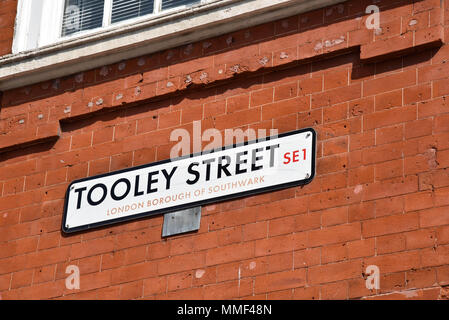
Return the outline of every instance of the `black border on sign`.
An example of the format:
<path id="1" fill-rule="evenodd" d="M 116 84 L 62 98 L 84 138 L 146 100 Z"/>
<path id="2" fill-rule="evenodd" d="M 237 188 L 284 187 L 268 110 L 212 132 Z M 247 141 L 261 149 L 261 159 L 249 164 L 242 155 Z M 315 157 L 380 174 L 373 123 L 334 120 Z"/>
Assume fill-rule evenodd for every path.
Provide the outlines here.
<path id="1" fill-rule="evenodd" d="M 204 151 L 176 158 L 172 160 L 168 159 L 160 161 L 125 169 L 76 180 L 71 182 L 66 191 L 64 209 L 62 223 L 62 231 L 67 234 L 88 230 L 90 229 L 137 219 L 145 217 L 179 211 L 216 202 L 239 198 L 287 188 L 296 186 L 305 185 L 311 182 L 315 178 L 316 156 L 316 142 L 317 136 L 316 131 L 312 128 L 305 128 L 257 140 L 248 141 L 230 146 L 225 146 L 218 149 Z M 65 228 L 69 194 L 70 189 L 73 184 L 86 181 L 137 170 L 167 163 L 195 157 L 231 149 L 264 141 L 273 140 L 280 138 L 305 132 L 310 131 L 312 135 L 312 174 L 309 178 L 272 186 L 264 187 L 259 189 L 238 193 L 231 195 L 217 197 L 176 206 L 142 213 L 130 216 L 118 218 L 73 228 Z"/>

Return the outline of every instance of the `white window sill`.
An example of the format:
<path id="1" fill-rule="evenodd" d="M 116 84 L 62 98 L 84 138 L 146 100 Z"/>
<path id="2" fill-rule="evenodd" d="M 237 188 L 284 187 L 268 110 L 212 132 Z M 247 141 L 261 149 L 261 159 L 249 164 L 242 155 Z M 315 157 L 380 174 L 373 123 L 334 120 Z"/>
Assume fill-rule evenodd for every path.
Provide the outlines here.
<path id="1" fill-rule="evenodd" d="M 0 90 L 3 91 L 69 75 L 140 56 L 194 42 L 286 17 L 342 2 L 345 0 L 220 0 L 199 5 L 191 8 L 159 15 L 150 20 L 144 19 L 131 25 L 120 25 L 77 36 L 55 44 L 30 51 L 7 55 L 0 58 Z"/>

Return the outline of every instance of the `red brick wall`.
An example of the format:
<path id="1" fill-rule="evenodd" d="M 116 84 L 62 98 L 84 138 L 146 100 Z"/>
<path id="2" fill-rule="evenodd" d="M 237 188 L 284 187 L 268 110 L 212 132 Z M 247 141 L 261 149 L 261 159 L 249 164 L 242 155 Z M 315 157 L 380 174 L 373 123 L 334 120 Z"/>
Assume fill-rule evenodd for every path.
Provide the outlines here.
<path id="1" fill-rule="evenodd" d="M 0 0 L 0 56 L 11 53 L 13 38 L 14 30 L 14 26 L 17 8 L 17 0 Z"/>
<path id="2" fill-rule="evenodd" d="M 212 298 L 286 299 L 411 298 L 435 299 L 446 295 L 449 282 L 449 168 L 449 108 L 446 101 L 449 90 L 448 46 L 443 43 L 449 16 L 439 1 L 380 1 L 382 33 L 364 28 L 365 4 L 353 1 L 200 42 L 71 76 L 2 93 L 0 159 L 0 292 L 1 298 L 119 298 L 123 299 Z M 194 120 L 202 120 L 202 128 L 276 128 L 283 132 L 311 126 L 318 132 L 317 177 L 308 185 L 203 207 L 200 232 L 161 239 L 163 217 L 159 216 L 64 237 L 60 232 L 65 189 L 72 180 L 168 158 L 171 145 L 169 135 L 174 128 L 191 129 Z M 71 291 L 65 288 L 67 265 L 78 265 L 81 272 L 81 290 Z M 366 290 L 364 274 L 367 265 L 378 265 L 381 276 L 379 290 Z"/>

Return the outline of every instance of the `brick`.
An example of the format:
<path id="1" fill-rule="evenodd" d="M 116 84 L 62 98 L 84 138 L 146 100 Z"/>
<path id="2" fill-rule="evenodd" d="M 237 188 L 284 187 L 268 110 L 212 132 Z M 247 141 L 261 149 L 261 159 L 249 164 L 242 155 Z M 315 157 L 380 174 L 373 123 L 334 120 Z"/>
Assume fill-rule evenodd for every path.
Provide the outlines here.
<path id="1" fill-rule="evenodd" d="M 340 103 L 342 104 L 335 105 L 324 109 L 323 116 L 324 123 L 347 119 L 348 115 L 348 103 Z"/>
<path id="2" fill-rule="evenodd" d="M 80 258 L 96 255 L 100 253 L 105 253 L 113 250 L 114 246 L 114 237 L 107 237 L 109 238 L 97 239 L 91 240 L 77 244 L 72 245 L 71 253 L 71 257 L 75 259 Z"/>
<path id="3" fill-rule="evenodd" d="M 294 253 L 292 252 L 285 252 L 287 253 L 283 253 L 275 255 L 271 255 L 266 257 L 267 265 L 267 272 L 269 273 L 287 270 L 291 270 L 293 268 L 294 264 Z"/>
<path id="4" fill-rule="evenodd" d="M 321 263 L 321 248 L 314 248 L 310 249 L 305 249 L 297 251 L 294 252 L 294 265 L 295 269 L 298 268 L 306 268 L 311 266 L 318 265 Z"/>
<path id="5" fill-rule="evenodd" d="M 374 105 L 375 105 L 374 101 L 374 97 L 367 97 L 369 98 L 364 98 L 352 101 L 349 102 L 349 115 L 354 117 L 367 114 L 374 112 Z"/>
<path id="6" fill-rule="evenodd" d="M 360 223 L 350 223 L 352 224 L 347 224 L 325 228 L 318 230 L 313 230 L 309 232 L 309 246 L 313 247 L 318 246 L 346 242 L 352 240 L 358 240 L 361 236 Z"/>
<path id="7" fill-rule="evenodd" d="M 290 234 L 281 236 L 273 237 L 266 239 L 256 240 L 255 247 L 255 256 L 261 256 L 291 251 L 304 248 L 306 244 L 306 235 L 302 233 L 296 234 Z"/>
<path id="8" fill-rule="evenodd" d="M 447 246 L 439 246 L 435 248 L 431 248 L 420 250 L 422 265 L 424 267 L 428 267 L 439 266 L 447 264 L 449 259 L 449 247 Z"/>
<path id="9" fill-rule="evenodd" d="M 34 272 L 34 270 L 32 269 L 27 269 L 29 270 L 25 270 L 14 273 L 12 277 L 11 285 L 11 289 L 15 289 L 31 285 Z"/>
<path id="10" fill-rule="evenodd" d="M 383 235 L 413 230 L 418 229 L 419 225 L 419 217 L 417 213 L 408 213 L 408 214 L 388 216 L 366 221 L 362 223 L 362 232 L 364 237 L 370 237 Z"/>
<path id="11" fill-rule="evenodd" d="M 249 110 L 245 110 L 226 115 L 218 116 L 216 119 L 216 128 L 220 130 L 233 128 L 248 124 L 253 123 L 260 121 L 260 108 L 253 108 Z"/>
<path id="12" fill-rule="evenodd" d="M 418 181 L 416 176 L 409 176 L 401 180 L 397 179 L 385 180 L 384 181 L 367 186 L 364 191 L 363 198 L 365 201 L 370 200 L 379 199 L 388 197 L 401 195 L 414 192 L 418 190 Z"/>
<path id="13" fill-rule="evenodd" d="M 445 96 L 449 94 L 449 79 L 442 79 L 440 80 L 436 80 L 432 82 L 433 96 L 433 98 L 444 96 Z"/>
<path id="14" fill-rule="evenodd" d="M 448 119 L 449 119 L 448 115 L 441 115 L 434 118 L 434 132 L 437 133 L 441 132 L 445 132 L 449 131 L 449 127 L 447 124 Z"/>
<path id="15" fill-rule="evenodd" d="M 339 245 L 334 245 L 323 247 L 321 251 L 322 256 L 321 259 L 321 264 L 325 264 L 347 260 L 348 257 L 346 244 L 337 244 Z"/>
<path id="16" fill-rule="evenodd" d="M 288 289 L 289 288 L 296 288 L 304 286 L 306 281 L 306 274 L 305 269 L 299 269 L 292 271 L 287 271 L 260 276 L 255 278 L 254 291 L 257 295 L 257 293 Z"/>
<path id="17" fill-rule="evenodd" d="M 38 268 L 34 270 L 33 283 L 33 284 L 37 284 L 42 283 L 53 281 L 55 280 L 55 276 L 56 266 L 50 265 L 52 266 L 49 266 Z"/>
<path id="18" fill-rule="evenodd" d="M 449 188 L 436 189 L 433 195 L 435 206 L 441 206 L 448 205 L 449 203 L 449 196 L 448 198 L 449 192 Z"/>
<path id="19" fill-rule="evenodd" d="M 417 86 L 409 87 L 404 89 L 404 103 L 408 105 L 414 103 L 430 99 L 431 97 L 431 88 L 430 84 L 422 84 Z"/>
<path id="20" fill-rule="evenodd" d="M 137 230 L 135 231 L 122 233 L 117 236 L 114 242 L 114 249 L 119 250 L 132 247 L 155 242 L 160 240 L 160 227 L 155 227 L 145 230 Z"/>
<path id="21" fill-rule="evenodd" d="M 11 277 L 11 275 L 10 274 L 7 274 L 0 276 L 0 293 L 1 291 L 5 291 L 9 289 L 10 289 Z"/>
<path id="22" fill-rule="evenodd" d="M 283 217 L 289 215 L 301 214 L 306 212 L 309 205 L 307 197 L 296 197 L 298 198 L 285 199 L 278 201 L 274 201 L 268 204 L 261 206 L 259 206 L 255 213 L 257 221 L 267 220 L 279 217 Z M 247 208 L 248 211 L 252 208 Z"/>
<path id="23" fill-rule="evenodd" d="M 148 296 L 158 294 L 165 293 L 167 289 L 167 277 L 156 277 L 158 278 L 153 278 L 145 279 L 143 283 L 144 291 L 144 296 Z"/>
<path id="24" fill-rule="evenodd" d="M 405 211 L 412 211 L 424 209 L 429 208 L 433 206 L 433 197 L 432 193 L 428 192 L 423 192 L 425 193 L 417 193 L 405 196 Z"/>
<path id="25" fill-rule="evenodd" d="M 389 109 L 396 107 L 401 107 L 403 104 L 403 93 L 402 89 L 398 90 L 397 90 L 385 93 L 379 94 L 375 96 L 375 110 L 378 111 Z"/>
<path id="26" fill-rule="evenodd" d="M 388 273 L 418 269 L 421 265 L 420 256 L 418 252 L 402 252 L 400 253 L 396 253 L 367 258 L 364 261 L 364 265 L 374 265 L 378 266 L 382 273 Z"/>
<path id="27" fill-rule="evenodd" d="M 376 212 L 375 209 L 375 203 L 373 202 L 363 202 L 365 203 L 356 204 L 349 206 L 348 219 L 349 222 L 361 221 L 375 217 Z"/>
<path id="28" fill-rule="evenodd" d="M 443 267 L 438 267 L 436 268 L 437 276 L 437 283 L 441 285 L 446 285 L 449 283 L 448 278 L 449 280 L 449 267 L 445 266 L 441 266 Z"/>
<path id="29" fill-rule="evenodd" d="M 133 281 L 153 277 L 158 273 L 158 265 L 154 262 L 145 262 L 131 265 L 116 269 L 114 269 L 111 278 L 111 282 L 115 284 L 120 283 L 127 281 Z"/>
<path id="30" fill-rule="evenodd" d="M 216 267 L 209 267 L 211 268 L 199 269 L 194 272 L 193 281 L 193 285 L 194 287 L 204 285 L 215 283 L 217 282 L 217 271 Z"/>
<path id="31" fill-rule="evenodd" d="M 138 281 L 136 282 L 128 283 L 121 286 L 120 295 L 120 299 L 128 300 L 140 298 L 142 297 L 143 289 L 143 283 L 142 281 Z"/>
<path id="32" fill-rule="evenodd" d="M 297 82 L 293 82 L 293 83 L 284 84 L 276 87 L 274 89 L 274 101 L 278 101 L 293 98 L 297 96 L 298 90 Z"/>
<path id="33" fill-rule="evenodd" d="M 282 133 L 296 130 L 297 126 L 297 115 L 295 114 L 292 114 L 274 119 L 273 123 L 273 127 L 277 129 L 279 133 Z"/>
<path id="34" fill-rule="evenodd" d="M 423 120 L 418 120 L 410 122 L 405 123 L 405 134 L 404 132 L 405 139 L 415 138 L 418 137 L 430 135 L 432 134 L 432 130 L 433 124 L 432 119 L 421 119 Z"/>
<path id="35" fill-rule="evenodd" d="M 331 226 L 335 225 L 344 224 L 348 222 L 348 208 L 346 207 L 338 207 L 340 208 L 335 208 L 326 210 L 321 213 L 321 224 L 323 227 L 326 226 Z"/>
<path id="36" fill-rule="evenodd" d="M 395 235 L 390 235 L 378 237 L 376 239 L 376 249 L 377 254 L 383 254 L 397 252 L 404 251 L 406 247 L 406 240 L 404 235 L 402 234 L 393 234 Z"/>
<path id="37" fill-rule="evenodd" d="M 226 109 L 228 113 L 232 113 L 241 110 L 248 109 L 249 105 L 250 98 L 249 94 L 242 94 L 244 95 L 240 95 L 227 98 L 226 105 Z"/>
<path id="38" fill-rule="evenodd" d="M 348 173 L 348 182 L 349 186 L 354 186 L 359 184 L 368 183 L 374 182 L 374 176 L 375 170 L 374 166 L 365 166 L 349 170 Z"/>
<path id="39" fill-rule="evenodd" d="M 293 299 L 298 300 L 318 300 L 320 297 L 320 288 L 317 286 L 313 287 L 307 287 L 295 288 L 293 294 Z"/>
<path id="40" fill-rule="evenodd" d="M 445 98 L 444 97 L 442 98 L 438 98 L 434 100 L 422 102 L 418 103 L 418 118 L 420 119 L 426 117 L 448 112 L 449 108 L 449 104 L 447 103 Z"/>
<path id="41" fill-rule="evenodd" d="M 334 139 L 323 142 L 323 156 L 327 156 L 335 154 L 348 152 L 348 138 L 346 137 L 339 137 Z"/>
<path id="42" fill-rule="evenodd" d="M 436 62 L 434 63 L 436 64 L 425 66 L 424 66 L 418 69 L 418 82 L 421 83 L 438 80 L 442 79 L 447 78 L 447 74 L 448 66 L 445 64 L 440 64 Z"/>
<path id="43" fill-rule="evenodd" d="M 94 132 L 93 135 L 92 144 L 94 145 L 102 143 L 109 142 L 113 140 L 113 136 L 114 128 L 112 127 L 108 127 L 101 129 Z"/>
<path id="44" fill-rule="evenodd" d="M 402 51 L 413 47 L 413 33 L 406 33 L 406 34 L 390 38 L 378 40 L 374 42 L 361 46 L 361 60 L 364 62 L 376 61 L 375 60 L 382 56 L 394 56 L 398 55 Z"/>
<path id="45" fill-rule="evenodd" d="M 271 237 L 289 233 L 292 233 L 295 229 L 295 220 L 296 220 L 294 216 L 289 216 L 287 217 L 281 218 L 269 221 L 269 237 Z"/>
<path id="46" fill-rule="evenodd" d="M 348 70 L 343 70 L 326 73 L 324 75 L 324 90 L 327 90 L 336 88 L 349 85 L 348 84 Z"/>
<path id="47" fill-rule="evenodd" d="M 216 267 L 216 282 L 222 282 L 230 280 L 234 280 L 239 278 L 240 262 L 232 262 L 234 263 L 223 264 Z"/>
<path id="48" fill-rule="evenodd" d="M 404 129 L 402 124 L 401 124 L 390 127 L 388 127 L 376 129 L 376 145 L 379 145 L 403 140 L 403 133 Z"/>
<path id="49" fill-rule="evenodd" d="M 360 279 L 354 279 L 348 280 L 348 295 L 349 299 L 366 297 L 372 295 L 376 293 L 375 289 L 371 290 L 366 288 L 366 280 L 362 278 Z"/>
<path id="50" fill-rule="evenodd" d="M 299 80 L 299 95 L 306 95 L 317 92 L 321 92 L 323 88 L 323 77 L 321 76 L 317 76 L 311 78 Z"/>
<path id="51" fill-rule="evenodd" d="M 338 281 L 360 277 L 362 272 L 362 266 L 360 261 L 354 261 L 350 262 L 340 262 L 326 265 L 310 267 L 308 274 L 308 280 L 310 284 L 318 284 L 331 282 Z"/>
<path id="52" fill-rule="evenodd" d="M 349 291 L 348 290 L 348 283 L 346 282 L 338 282 L 340 283 L 336 283 L 326 284 L 321 286 L 321 299 L 324 300 L 340 300 L 347 299 Z"/>
<path id="53" fill-rule="evenodd" d="M 199 251 L 207 249 L 212 248 L 218 247 L 218 237 L 216 232 L 212 232 L 208 233 L 202 234 L 197 235 L 193 241 L 193 250 L 195 251 Z"/>
<path id="54" fill-rule="evenodd" d="M 364 128 L 369 129 L 373 129 L 391 125 L 409 121 L 416 120 L 416 106 L 406 106 L 382 111 L 367 115 L 364 119 Z"/>
<path id="55" fill-rule="evenodd" d="M 170 275 L 167 277 L 168 285 L 168 291 L 173 291 L 182 289 L 189 288 L 192 286 L 192 280 L 193 274 L 190 270 L 190 272 L 184 272 L 177 274 Z"/>
<path id="56" fill-rule="evenodd" d="M 239 288 L 236 282 L 225 282 L 227 283 L 212 284 L 205 287 L 204 295 L 204 299 L 231 299 L 236 297 L 239 296 Z"/>
<path id="57" fill-rule="evenodd" d="M 321 190 L 326 191 L 341 189 L 347 187 L 347 175 L 343 172 L 337 172 L 339 173 L 330 174 L 325 176 L 320 179 L 321 189 Z"/>
<path id="58" fill-rule="evenodd" d="M 52 232 L 54 233 L 41 234 L 39 238 L 39 240 L 38 249 L 41 250 L 53 248 L 58 246 L 60 242 L 60 234 L 57 232 Z"/>
<path id="59" fill-rule="evenodd" d="M 415 70 L 407 70 L 400 73 L 397 73 L 383 77 L 379 77 L 378 79 L 369 80 L 364 83 L 363 92 L 363 96 L 368 96 L 377 94 L 405 87 L 411 86 L 416 84 L 416 74 Z"/>
<path id="60" fill-rule="evenodd" d="M 181 255 L 164 259 L 159 261 L 158 266 L 158 270 L 159 274 L 168 274 L 187 270 L 200 268 L 204 265 L 205 261 L 205 253 L 194 253 L 192 254 Z"/>
<path id="61" fill-rule="evenodd" d="M 297 113 L 303 111 L 309 110 L 310 106 L 310 99 L 307 97 L 299 97 L 295 98 L 267 104 L 262 107 L 262 120 L 266 120 L 274 118 L 279 116 L 279 111 L 282 110 L 282 114 L 288 114 Z"/>
<path id="62" fill-rule="evenodd" d="M 211 231 L 223 228 L 246 224 L 256 222 L 256 216 L 257 212 L 250 207 L 249 208 L 245 208 L 234 210 L 224 213 L 220 213 L 213 215 L 209 221 L 209 226 Z"/>
<path id="63" fill-rule="evenodd" d="M 319 174 L 323 174 L 335 172 L 343 170 L 348 166 L 348 162 L 347 155 L 345 154 L 337 154 L 339 155 L 334 155 L 323 158 L 319 158 L 318 160 L 317 167 L 317 173 Z"/>
<path id="64" fill-rule="evenodd" d="M 4 182 L 3 189 L 3 195 L 6 195 L 19 193 L 24 191 L 25 178 L 23 177 L 19 177 L 21 178 L 15 178 Z"/>
<path id="65" fill-rule="evenodd" d="M 420 211 L 419 214 L 419 222 L 421 227 L 429 227 L 442 225 L 449 224 L 449 216 L 448 212 L 447 207 L 441 207 L 437 208 L 432 208 Z"/>
<path id="66" fill-rule="evenodd" d="M 396 272 L 398 273 L 393 273 L 385 274 L 381 275 L 380 279 L 380 283 L 382 283 L 380 290 L 380 293 L 385 293 L 390 292 L 396 290 L 400 290 L 405 289 L 406 281 L 406 276 L 405 272 Z"/>
<path id="67" fill-rule="evenodd" d="M 398 213 L 402 213 L 404 209 L 404 201 L 403 197 L 394 197 L 390 198 L 382 199 L 375 201 L 375 205 L 376 209 L 375 212 L 376 217 L 379 217 L 392 215 Z"/>
<path id="68" fill-rule="evenodd" d="M 361 98 L 361 88 L 360 84 L 355 84 L 350 86 L 329 90 L 323 93 L 317 93 L 312 96 L 312 108 L 317 108 L 326 106 L 330 106 L 347 101 L 356 99 Z"/>
<path id="69" fill-rule="evenodd" d="M 369 239 L 359 240 L 348 242 L 347 245 L 348 258 L 352 259 L 357 258 L 366 257 L 374 255 L 375 249 L 375 241 L 374 237 Z"/>
<path id="70" fill-rule="evenodd" d="M 136 132 L 138 134 L 154 131 L 157 129 L 158 123 L 158 118 L 155 114 L 153 116 L 142 119 L 137 120 L 135 125 L 131 128 L 132 132 Z M 116 127 L 115 134 L 115 139 L 119 138 L 123 136 L 123 133 L 118 130 L 118 127 Z"/>
<path id="71" fill-rule="evenodd" d="M 376 174 L 375 179 L 378 181 L 389 179 L 397 177 L 402 177 L 404 174 L 404 161 L 401 159 L 397 159 L 399 160 L 394 160 L 385 162 L 378 164 L 375 165 L 375 170 Z"/>
<path id="72" fill-rule="evenodd" d="M 428 269 L 414 270 L 407 272 L 406 276 L 407 278 L 407 288 L 418 288 L 429 287 L 433 286 L 436 282 L 436 270 L 430 268 Z"/>
<path id="73" fill-rule="evenodd" d="M 442 43 L 443 35 L 443 29 L 440 25 L 432 27 L 418 30 L 415 32 L 415 36 L 414 43 L 415 41 L 415 46 L 426 45 L 433 45 L 438 46 Z"/>

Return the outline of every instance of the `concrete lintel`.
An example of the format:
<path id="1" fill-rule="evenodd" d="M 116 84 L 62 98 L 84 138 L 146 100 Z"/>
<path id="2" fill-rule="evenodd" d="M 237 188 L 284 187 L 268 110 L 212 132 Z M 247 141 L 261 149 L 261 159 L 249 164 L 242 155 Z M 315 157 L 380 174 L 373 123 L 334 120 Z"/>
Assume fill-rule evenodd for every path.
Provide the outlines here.
<path id="1" fill-rule="evenodd" d="M 344 0 L 223 0 L 208 3 L 137 24 L 110 29 L 77 39 L 59 43 L 32 51 L 16 54 L 7 55 L 0 58 L 0 90 L 3 91 L 69 75 L 125 60 L 202 40 L 271 21 L 280 19 L 319 8 L 343 2 Z"/>

